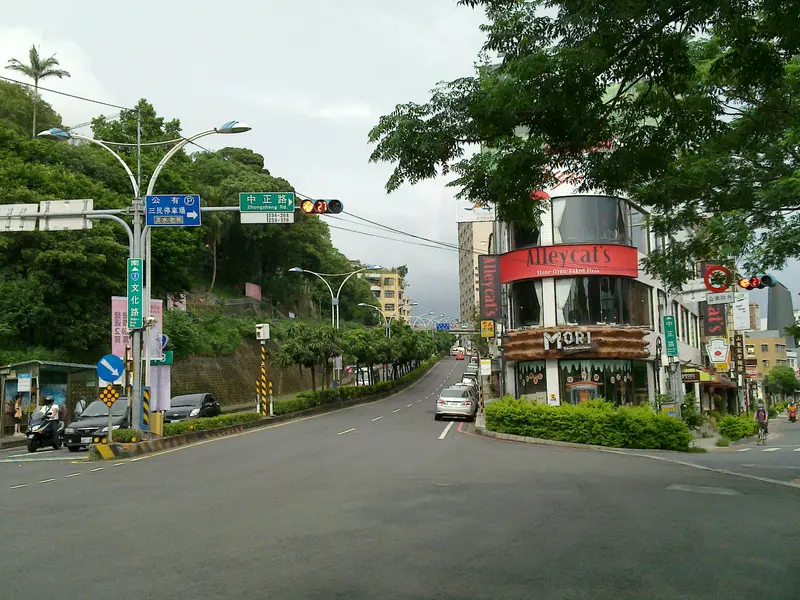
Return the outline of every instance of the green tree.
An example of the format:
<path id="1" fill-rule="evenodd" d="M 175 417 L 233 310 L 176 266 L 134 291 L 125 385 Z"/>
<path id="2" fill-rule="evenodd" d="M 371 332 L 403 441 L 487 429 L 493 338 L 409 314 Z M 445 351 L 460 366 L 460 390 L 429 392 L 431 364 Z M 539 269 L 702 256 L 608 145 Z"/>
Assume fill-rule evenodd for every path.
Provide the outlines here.
<path id="1" fill-rule="evenodd" d="M 724 0 L 677 4 L 667 0 L 645 3 L 489 0 L 460 0 L 459 4 L 484 9 L 487 15 L 485 52 L 503 56 L 497 65 L 482 56 L 476 74 L 438 85 L 426 104 L 406 103 L 380 119 L 368 138 L 377 145 L 370 159 L 396 163 L 387 190 L 453 171 L 459 196 L 484 205 L 496 201 L 500 218 L 532 225 L 538 224 L 543 203 L 531 194 L 555 183 L 555 171 L 571 172 L 582 190 L 596 189 L 611 194 L 626 194 L 652 213 L 651 226 L 657 236 L 673 242 L 648 256 L 644 267 L 675 288 L 692 275 L 696 259 L 717 259 L 749 269 L 774 268 L 800 253 L 800 216 L 797 199 L 800 128 L 800 13 L 779 2 L 734 3 Z"/>
<path id="2" fill-rule="evenodd" d="M 764 386 L 770 395 L 778 395 L 783 399 L 786 394 L 792 394 L 800 388 L 800 381 L 798 381 L 795 371 L 790 367 L 786 365 L 780 365 L 772 368 L 768 374 L 764 377 Z"/>
<path id="3" fill-rule="evenodd" d="M 36 137 L 37 106 L 39 99 L 38 88 L 41 80 L 51 77 L 56 77 L 60 79 L 66 77 L 70 77 L 70 73 L 65 70 L 59 68 L 59 63 L 54 54 L 47 58 L 40 57 L 38 48 L 33 44 L 29 51 L 29 63 L 24 63 L 15 58 L 9 58 L 6 69 L 16 71 L 33 80 L 34 84 L 33 106 L 32 129 L 32 138 Z"/>

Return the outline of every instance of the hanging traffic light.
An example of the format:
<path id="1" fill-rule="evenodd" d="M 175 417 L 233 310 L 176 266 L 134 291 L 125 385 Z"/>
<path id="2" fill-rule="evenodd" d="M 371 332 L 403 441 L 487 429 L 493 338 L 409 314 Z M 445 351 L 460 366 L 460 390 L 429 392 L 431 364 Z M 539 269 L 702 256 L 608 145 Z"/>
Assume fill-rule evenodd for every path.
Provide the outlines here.
<path id="1" fill-rule="evenodd" d="M 335 199 L 327 200 L 315 200 L 307 199 L 302 201 L 300 207 L 302 211 L 307 214 L 337 214 L 343 212 L 343 203 L 339 200 Z"/>
<path id="2" fill-rule="evenodd" d="M 762 289 L 766 287 L 773 287 L 777 284 L 777 280 L 772 275 L 763 275 L 759 276 L 743 277 L 738 280 L 738 286 L 745 290 Z"/>

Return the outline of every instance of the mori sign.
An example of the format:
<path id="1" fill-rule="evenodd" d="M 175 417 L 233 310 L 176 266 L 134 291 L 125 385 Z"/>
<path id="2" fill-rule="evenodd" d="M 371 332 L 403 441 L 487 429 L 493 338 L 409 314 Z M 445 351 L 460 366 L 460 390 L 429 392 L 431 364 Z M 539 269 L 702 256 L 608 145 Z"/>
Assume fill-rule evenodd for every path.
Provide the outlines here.
<path id="1" fill-rule="evenodd" d="M 590 331 L 568 331 L 543 332 L 543 342 L 545 351 L 556 350 L 566 353 L 575 353 L 589 351 L 597 348 L 598 344 L 592 341 L 592 336 Z"/>

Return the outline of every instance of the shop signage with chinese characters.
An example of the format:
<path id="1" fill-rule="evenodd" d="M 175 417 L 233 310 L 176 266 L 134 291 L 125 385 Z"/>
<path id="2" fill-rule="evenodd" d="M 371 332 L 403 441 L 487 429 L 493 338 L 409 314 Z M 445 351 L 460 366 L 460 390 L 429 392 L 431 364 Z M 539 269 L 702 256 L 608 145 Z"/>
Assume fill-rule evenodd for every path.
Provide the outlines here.
<path id="1" fill-rule="evenodd" d="M 482 320 L 481 323 L 481 338 L 491 338 L 495 337 L 494 328 L 494 321 L 490 320 Z"/>
<path id="2" fill-rule="evenodd" d="M 736 372 L 743 375 L 746 374 L 746 367 L 744 347 L 744 340 L 742 334 L 736 334 L 734 338 L 734 356 L 735 360 L 734 363 Z"/>
<path id="3" fill-rule="evenodd" d="M 576 353 L 590 351 L 596 349 L 598 346 L 597 342 L 592 342 L 592 335 L 590 331 L 569 331 L 544 332 L 543 337 L 544 351 L 557 350 L 563 353 Z"/>
<path id="4" fill-rule="evenodd" d="M 500 278 L 503 283 L 535 278 L 580 276 L 589 275 L 613 275 L 636 278 L 639 273 L 637 248 L 623 245 L 578 244 L 531 248 L 519 250 L 500 255 Z"/>

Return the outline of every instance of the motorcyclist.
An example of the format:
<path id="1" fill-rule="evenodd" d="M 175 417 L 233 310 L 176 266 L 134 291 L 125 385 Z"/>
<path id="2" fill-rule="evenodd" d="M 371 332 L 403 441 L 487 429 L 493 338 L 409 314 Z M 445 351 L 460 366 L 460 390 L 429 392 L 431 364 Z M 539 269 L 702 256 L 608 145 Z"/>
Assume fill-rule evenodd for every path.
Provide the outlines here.
<path id="1" fill-rule="evenodd" d="M 53 396 L 45 396 L 43 411 L 48 422 L 54 447 L 60 447 L 59 428 L 59 423 L 60 409 L 59 405 L 55 403 Z"/>
<path id="2" fill-rule="evenodd" d="M 797 412 L 797 404 L 793 401 L 788 405 L 787 412 L 790 420 L 796 420 Z"/>
<path id="3" fill-rule="evenodd" d="M 765 434 L 768 434 L 769 415 L 767 411 L 764 406 L 764 404 L 760 402 L 756 411 L 755 410 L 754 418 L 758 423 L 759 428 L 763 429 Z"/>

